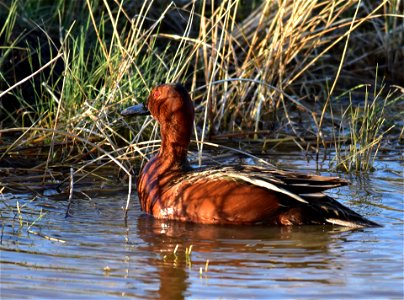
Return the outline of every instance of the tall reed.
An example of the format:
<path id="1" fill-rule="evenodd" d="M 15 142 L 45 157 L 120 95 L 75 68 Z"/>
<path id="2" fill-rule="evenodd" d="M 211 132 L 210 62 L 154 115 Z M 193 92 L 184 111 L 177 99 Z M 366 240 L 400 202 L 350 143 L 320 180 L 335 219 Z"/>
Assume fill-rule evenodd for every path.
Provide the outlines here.
<path id="1" fill-rule="evenodd" d="M 196 104 L 197 113 L 195 134 L 201 153 L 206 139 L 225 133 L 243 133 L 245 137 L 260 138 L 294 136 L 301 147 L 312 134 L 326 141 L 320 120 L 327 111 L 330 103 L 319 99 L 333 99 L 327 85 L 334 81 L 337 91 L 342 89 L 353 72 L 344 69 L 344 65 L 357 66 L 362 57 L 355 57 L 359 51 L 347 51 L 343 58 L 340 54 L 343 46 L 358 50 L 349 40 L 363 38 L 362 26 L 374 27 L 375 36 L 387 37 L 377 40 L 379 50 L 386 46 L 389 51 L 388 68 L 394 68 L 403 56 L 394 48 L 404 41 L 399 32 L 403 22 L 398 3 L 385 0 L 373 6 L 361 1 L 307 1 L 262 1 L 255 9 L 245 12 L 241 0 L 207 1 L 189 1 L 181 7 L 173 2 L 144 1 L 135 3 L 131 1 L 25 1 L 12 0 L 8 6 L 2 2 L 3 22 L 0 28 L 1 53 L 0 64 L 1 73 L 0 96 L 3 107 L 0 112 L 4 128 L 0 132 L 4 137 L 16 132 L 20 135 L 10 143 L 0 145 L 1 156 L 26 154 L 39 146 L 47 146 L 46 165 L 62 161 L 67 164 L 88 161 L 92 163 L 118 163 L 134 152 L 142 157 L 158 144 L 156 125 L 150 118 L 127 121 L 120 118 L 117 112 L 127 105 L 143 101 L 152 86 L 160 82 L 182 82 L 188 85 Z M 310 130 L 296 122 L 296 112 L 312 123 Z M 14 110 L 5 109 L 11 101 L 19 101 Z M 373 56 L 370 51 L 362 54 L 367 59 Z M 355 8 L 359 13 L 353 19 Z"/>

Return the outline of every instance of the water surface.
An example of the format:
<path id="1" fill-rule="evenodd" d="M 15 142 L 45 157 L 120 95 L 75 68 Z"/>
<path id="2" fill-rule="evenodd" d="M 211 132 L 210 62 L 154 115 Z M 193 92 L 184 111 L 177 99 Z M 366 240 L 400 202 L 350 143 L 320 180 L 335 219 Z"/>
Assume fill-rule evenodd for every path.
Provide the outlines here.
<path id="1" fill-rule="evenodd" d="M 329 226 L 274 227 L 256 226 L 220 226 L 188 224 L 155 220 L 141 213 L 136 196 L 132 196 L 132 205 L 127 226 L 124 221 L 122 208 L 126 202 L 126 194 L 86 199 L 73 199 L 72 216 L 65 218 L 67 201 L 29 195 L 0 194 L 1 224 L 1 298 L 123 298 L 128 297 L 150 299 L 224 299 L 248 298 L 253 299 L 283 298 L 322 299 L 346 298 L 359 299 L 403 299 L 403 285 L 403 167 L 397 159 L 383 159 L 376 163 L 377 171 L 367 176 L 351 177 L 352 185 L 334 190 L 330 194 L 345 204 L 372 220 L 384 225 L 384 227 L 349 230 L 345 228 Z M 315 172 L 316 165 L 313 161 L 304 161 L 298 158 L 298 154 L 289 154 L 278 161 L 284 168 Z M 328 163 L 318 166 L 324 175 L 336 175 L 327 171 Z M 185 252 L 191 244 L 192 250 L 189 256 Z"/>

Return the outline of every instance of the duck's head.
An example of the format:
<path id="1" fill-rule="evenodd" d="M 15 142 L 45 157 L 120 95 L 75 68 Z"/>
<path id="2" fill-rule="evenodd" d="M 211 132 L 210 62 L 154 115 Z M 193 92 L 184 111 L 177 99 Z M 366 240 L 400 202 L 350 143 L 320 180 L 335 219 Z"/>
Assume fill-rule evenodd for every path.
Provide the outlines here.
<path id="1" fill-rule="evenodd" d="M 182 123 L 178 125 L 188 127 L 192 127 L 194 116 L 194 109 L 193 104 L 187 91 L 181 84 L 163 84 L 153 88 L 147 100 L 143 103 L 126 108 L 120 114 L 124 116 L 141 115 L 147 115 L 151 114 L 162 126 L 167 125 L 176 125 L 176 123 Z"/>
<path id="2" fill-rule="evenodd" d="M 157 120 L 160 125 L 161 131 L 161 137 L 163 142 L 163 146 L 168 146 L 169 148 L 178 147 L 188 147 L 192 132 L 194 117 L 194 107 L 190 97 L 186 89 L 180 84 L 163 84 L 153 88 L 146 102 L 144 103 L 129 107 L 125 109 L 120 114 L 124 116 L 141 115 L 146 115 L 150 114 Z"/>

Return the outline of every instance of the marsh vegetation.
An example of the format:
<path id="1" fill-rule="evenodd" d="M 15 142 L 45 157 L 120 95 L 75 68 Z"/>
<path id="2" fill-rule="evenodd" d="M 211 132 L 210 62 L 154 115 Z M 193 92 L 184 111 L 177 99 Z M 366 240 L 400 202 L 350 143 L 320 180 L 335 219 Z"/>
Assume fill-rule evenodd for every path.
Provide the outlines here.
<path id="1" fill-rule="evenodd" d="M 128 105 L 144 101 L 152 87 L 162 82 L 180 82 L 187 86 L 197 109 L 191 156 L 195 164 L 207 163 L 207 149 L 244 155 L 254 158 L 286 149 L 298 149 L 320 161 L 326 158 L 333 170 L 357 173 L 373 171 L 377 154 L 401 147 L 403 130 L 403 74 L 400 67 L 404 57 L 403 40 L 403 4 L 399 1 L 383 1 L 377 4 L 364 1 L 257 1 L 247 2 L 235 0 L 211 1 L 146 1 L 134 3 L 130 1 L 1 1 L 0 58 L 0 160 L 1 192 L 25 192 L 57 198 L 68 198 L 67 217 L 73 195 L 86 198 L 101 193 L 109 194 L 128 189 L 128 208 L 133 177 L 150 154 L 156 151 L 160 142 L 157 124 L 150 117 L 128 120 L 121 117 L 118 112 Z M 209 161 L 221 162 L 219 156 Z"/>
<path id="2" fill-rule="evenodd" d="M 401 64 L 404 58 L 403 42 L 403 3 L 399 1 L 382 1 L 376 4 L 370 1 L 238 1 L 234 0 L 212 1 L 147 1 L 141 2 L 121 1 L 11 1 L 1 2 L 0 52 L 1 128 L 0 158 L 2 166 L 30 166 L 47 171 L 56 166 L 78 165 L 81 172 L 92 172 L 98 166 L 114 164 L 127 173 L 129 169 L 128 158 L 142 158 L 159 144 L 157 125 L 149 119 L 123 120 L 118 113 L 121 108 L 144 100 L 153 85 L 164 82 L 183 82 L 190 91 L 196 106 L 195 146 L 201 156 L 207 140 L 214 143 L 236 142 L 242 148 L 257 152 L 266 152 L 286 145 L 317 153 L 322 149 L 336 148 L 334 167 L 349 171 L 371 171 L 372 160 L 381 148 L 397 143 L 402 137 L 403 74 Z"/>
<path id="3" fill-rule="evenodd" d="M 2 267 L 2 293 L 7 296 L 24 297 L 27 289 L 33 297 L 69 295 L 76 296 L 128 296 L 156 299 L 157 294 L 174 298 L 249 297 L 253 294 L 266 299 L 269 291 L 274 297 L 287 298 L 299 294 L 311 299 L 316 292 L 334 297 L 402 297 L 402 235 L 402 169 L 404 93 L 404 4 L 402 0 L 362 1 L 320 1 L 223 0 L 127 1 L 88 0 L 84 1 L 0 0 L 0 204 Z M 163 222 L 144 218 L 135 199 L 127 224 L 120 208 L 129 205 L 125 197 L 134 182 L 132 177 L 161 144 L 157 124 L 149 117 L 125 119 L 118 114 L 124 107 L 144 101 L 153 85 L 167 82 L 182 82 L 190 92 L 196 108 L 194 136 L 189 155 L 193 165 L 227 163 L 270 163 L 296 169 L 343 176 L 354 183 L 338 192 L 355 209 L 386 227 L 378 230 L 349 231 L 339 228 L 315 228 L 213 227 Z"/>

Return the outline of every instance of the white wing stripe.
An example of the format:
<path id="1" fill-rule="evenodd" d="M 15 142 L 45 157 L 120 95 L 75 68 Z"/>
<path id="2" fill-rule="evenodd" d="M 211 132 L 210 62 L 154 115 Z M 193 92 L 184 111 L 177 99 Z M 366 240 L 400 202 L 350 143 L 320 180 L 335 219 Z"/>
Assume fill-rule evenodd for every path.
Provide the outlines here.
<path id="1" fill-rule="evenodd" d="M 260 179 L 254 179 L 247 176 L 239 175 L 241 174 L 230 173 L 226 173 L 226 176 L 237 178 L 252 184 L 258 186 L 277 192 L 284 194 L 285 194 L 296 200 L 300 202 L 307 203 L 309 203 L 308 202 L 299 196 L 268 182 Z"/>

